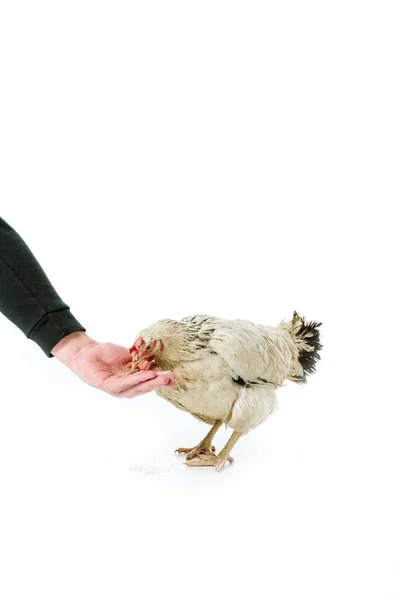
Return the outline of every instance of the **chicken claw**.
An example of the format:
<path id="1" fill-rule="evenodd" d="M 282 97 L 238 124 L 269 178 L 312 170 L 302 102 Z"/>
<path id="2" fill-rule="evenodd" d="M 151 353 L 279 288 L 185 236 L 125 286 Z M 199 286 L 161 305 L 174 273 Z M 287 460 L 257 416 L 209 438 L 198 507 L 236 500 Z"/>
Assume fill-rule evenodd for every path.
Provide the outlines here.
<path id="1" fill-rule="evenodd" d="M 230 456 L 230 452 L 236 443 L 240 438 L 243 434 L 242 432 L 234 431 L 225 446 L 217 456 L 211 457 L 200 457 L 196 460 L 189 461 L 185 463 L 188 467 L 211 466 L 215 466 L 217 471 L 221 471 L 224 467 L 226 462 L 233 463 L 234 461 L 232 457 Z"/>
<path id="2" fill-rule="evenodd" d="M 221 456 L 207 457 L 202 458 L 202 455 L 198 459 L 187 462 L 185 464 L 190 467 L 215 466 L 217 471 L 222 471 L 225 465 L 226 461 L 233 464 L 234 460 L 230 455 L 226 458 Z"/>
<path id="3" fill-rule="evenodd" d="M 197 457 L 201 455 L 205 455 L 209 457 L 215 457 L 215 448 L 212 444 L 213 439 L 216 433 L 221 426 L 221 421 L 217 421 L 212 428 L 205 437 L 200 441 L 198 445 L 192 448 L 178 448 L 175 452 L 186 454 L 187 461 Z"/>
<path id="4" fill-rule="evenodd" d="M 215 455 L 216 448 L 212 444 L 211 446 L 201 443 L 199 445 L 193 448 L 184 448 L 182 447 L 175 450 L 176 454 L 177 453 L 187 454 L 186 459 L 190 460 L 199 456 L 204 456 L 203 455 L 211 457 Z"/>

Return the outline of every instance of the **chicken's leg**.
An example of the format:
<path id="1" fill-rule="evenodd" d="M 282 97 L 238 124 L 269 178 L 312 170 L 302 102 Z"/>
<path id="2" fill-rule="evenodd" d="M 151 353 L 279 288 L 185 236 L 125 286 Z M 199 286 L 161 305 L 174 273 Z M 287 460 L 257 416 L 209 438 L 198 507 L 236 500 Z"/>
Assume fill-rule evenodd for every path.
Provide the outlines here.
<path id="1" fill-rule="evenodd" d="M 217 471 L 221 471 L 224 467 L 226 461 L 233 462 L 233 458 L 230 456 L 230 452 L 236 443 L 240 438 L 243 434 L 242 432 L 234 431 L 231 436 L 227 443 L 220 453 L 216 456 L 212 457 L 206 456 L 204 458 L 200 455 L 198 459 L 187 462 L 187 466 L 193 467 L 202 466 L 215 466 Z"/>
<path id="2" fill-rule="evenodd" d="M 187 454 L 186 455 L 187 460 L 190 460 L 200 455 L 205 455 L 210 457 L 215 456 L 215 447 L 211 445 L 211 444 L 216 433 L 221 426 L 223 422 L 217 421 L 209 432 L 206 436 L 196 447 L 192 448 L 178 448 L 175 452 Z"/>

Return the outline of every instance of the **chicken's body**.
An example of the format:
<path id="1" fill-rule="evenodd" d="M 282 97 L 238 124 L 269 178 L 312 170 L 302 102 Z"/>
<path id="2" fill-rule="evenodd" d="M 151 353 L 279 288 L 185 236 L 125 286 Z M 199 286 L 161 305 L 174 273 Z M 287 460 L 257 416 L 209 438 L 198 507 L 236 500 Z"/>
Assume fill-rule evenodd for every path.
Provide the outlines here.
<path id="1" fill-rule="evenodd" d="M 173 371 L 177 377 L 176 386 L 172 388 L 159 388 L 156 393 L 177 407 L 188 412 L 200 420 L 213 426 L 213 434 L 222 423 L 233 429 L 233 444 L 241 436 L 267 419 L 276 405 L 276 390 L 286 378 L 302 383 L 309 372 L 313 372 L 315 363 L 319 358 L 318 352 L 320 348 L 318 326 L 317 322 L 308 324 L 295 313 L 292 321 L 276 327 L 267 327 L 240 320 L 224 320 L 199 314 L 179 321 L 163 320 L 142 331 L 140 335 L 141 346 L 149 347 L 156 340 L 160 340 L 162 349 L 152 358 L 161 369 Z M 229 449 L 215 458 L 211 450 L 212 437 L 208 436 L 195 449 L 179 449 L 187 451 L 189 459 L 200 457 L 195 461 L 191 460 L 186 464 L 193 466 L 215 464 L 219 470 L 229 458 Z M 140 350 L 133 346 L 136 366 L 140 361 Z"/>

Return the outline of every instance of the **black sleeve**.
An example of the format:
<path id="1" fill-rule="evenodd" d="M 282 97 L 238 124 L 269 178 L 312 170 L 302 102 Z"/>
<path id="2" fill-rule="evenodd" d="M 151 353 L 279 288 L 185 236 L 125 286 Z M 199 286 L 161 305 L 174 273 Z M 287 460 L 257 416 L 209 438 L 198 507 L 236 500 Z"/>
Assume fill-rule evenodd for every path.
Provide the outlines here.
<path id="1" fill-rule="evenodd" d="M 48 356 L 52 356 L 51 349 L 65 336 L 76 331 L 86 331 L 74 317 L 67 306 L 58 295 L 35 257 L 20 236 L 0 217 L 0 311 L 18 327 L 30 339 L 36 342 Z"/>

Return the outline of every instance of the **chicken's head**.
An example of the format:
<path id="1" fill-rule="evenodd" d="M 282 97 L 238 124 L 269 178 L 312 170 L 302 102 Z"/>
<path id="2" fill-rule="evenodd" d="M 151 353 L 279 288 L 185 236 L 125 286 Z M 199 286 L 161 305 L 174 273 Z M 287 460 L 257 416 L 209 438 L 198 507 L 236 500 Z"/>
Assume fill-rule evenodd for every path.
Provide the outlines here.
<path id="1" fill-rule="evenodd" d="M 130 350 L 133 362 L 132 363 L 132 368 L 143 370 L 152 368 L 151 363 L 153 362 L 164 371 L 175 371 L 183 361 L 192 360 L 198 356 L 198 350 L 192 330 L 182 321 L 177 321 L 168 319 L 164 319 L 156 322 L 138 333 L 136 341 Z"/>
<path id="2" fill-rule="evenodd" d="M 147 342 L 140 335 L 129 350 L 132 357 L 132 370 L 149 370 L 156 358 L 157 354 L 163 350 L 164 345 L 162 340 L 158 339 Z"/>

